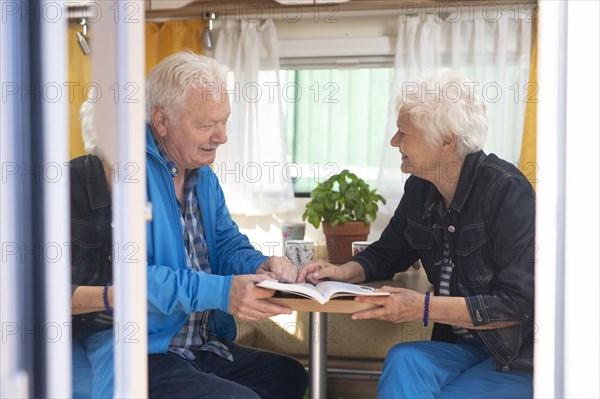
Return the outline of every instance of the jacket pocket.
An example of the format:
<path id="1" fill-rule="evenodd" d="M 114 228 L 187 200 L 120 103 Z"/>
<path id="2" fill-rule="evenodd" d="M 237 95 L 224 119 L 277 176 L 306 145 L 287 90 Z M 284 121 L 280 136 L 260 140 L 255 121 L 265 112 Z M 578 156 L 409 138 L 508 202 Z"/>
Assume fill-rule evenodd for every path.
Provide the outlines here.
<path id="1" fill-rule="evenodd" d="M 486 242 L 486 238 L 485 225 L 473 225 L 465 228 L 461 231 L 458 237 L 456 244 L 456 254 L 460 256 L 466 256 L 473 253 L 476 250 L 482 247 Z"/>
<path id="2" fill-rule="evenodd" d="M 419 250 L 427 249 L 431 249 L 433 245 L 434 237 L 430 231 L 428 227 L 417 224 L 409 219 L 408 218 L 404 234 L 412 248 Z"/>
<path id="3" fill-rule="evenodd" d="M 458 270 L 460 274 L 460 283 L 466 286 L 482 286 L 487 284 L 493 277 L 493 271 L 489 263 L 484 255 L 487 241 L 486 229 L 484 224 L 466 226 L 462 229 L 457 237 L 455 254 L 456 256 L 456 264 L 459 265 Z"/>
<path id="4" fill-rule="evenodd" d="M 436 260 L 436 254 L 434 248 L 434 238 L 433 234 L 428 227 L 416 223 L 408 219 L 404 234 L 411 247 L 418 252 L 422 262 L 425 266 L 433 265 Z"/>
<path id="5" fill-rule="evenodd" d="M 104 239 L 103 235 L 98 226 L 85 221 L 77 220 L 73 220 L 71 224 L 71 259 L 72 275 L 74 279 L 80 281 L 73 281 L 74 284 L 81 285 L 91 278 L 98 275 L 101 266 L 106 261 L 105 256 Z"/>

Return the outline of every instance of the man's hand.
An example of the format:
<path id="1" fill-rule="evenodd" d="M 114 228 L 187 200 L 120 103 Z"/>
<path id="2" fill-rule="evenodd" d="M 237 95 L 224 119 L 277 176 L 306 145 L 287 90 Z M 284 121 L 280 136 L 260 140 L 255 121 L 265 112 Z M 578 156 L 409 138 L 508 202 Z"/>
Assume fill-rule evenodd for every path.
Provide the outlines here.
<path id="1" fill-rule="evenodd" d="M 270 277 L 274 278 L 280 282 L 287 283 L 291 283 L 295 281 L 298 273 L 296 266 L 287 259 L 283 257 L 279 257 L 271 256 L 257 269 L 256 274 L 266 274 Z"/>
<path id="2" fill-rule="evenodd" d="M 254 284 L 269 278 L 267 275 L 238 275 L 233 277 L 233 279 L 230 290 L 229 307 L 229 313 L 239 319 L 251 321 L 269 317 L 280 314 L 291 314 L 290 308 L 280 306 L 269 302 L 265 299 L 272 297 L 275 291 L 258 287 Z"/>

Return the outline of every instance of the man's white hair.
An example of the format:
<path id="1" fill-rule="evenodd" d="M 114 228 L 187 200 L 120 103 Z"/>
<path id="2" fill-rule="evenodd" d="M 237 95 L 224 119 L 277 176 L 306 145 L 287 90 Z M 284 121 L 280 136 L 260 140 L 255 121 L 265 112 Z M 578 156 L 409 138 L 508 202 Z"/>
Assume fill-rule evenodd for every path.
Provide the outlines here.
<path id="1" fill-rule="evenodd" d="M 208 95 L 218 93 L 225 85 L 228 68 L 211 58 L 196 54 L 191 51 L 181 51 L 166 58 L 154 67 L 149 73 L 146 80 L 146 122 L 151 124 L 152 114 L 156 107 L 163 107 L 167 115 L 173 123 L 177 124 L 180 116 L 186 109 L 186 95 L 189 88 L 205 88 Z"/>
<path id="2" fill-rule="evenodd" d="M 186 93 L 189 88 L 205 88 L 208 94 L 217 94 L 220 89 L 225 87 L 228 68 L 211 58 L 196 54 L 190 51 L 182 51 L 167 57 L 153 68 L 148 75 L 146 81 L 147 88 L 146 93 L 146 122 L 151 124 L 152 112 L 157 107 L 164 107 L 165 111 L 173 123 L 178 123 L 179 116 L 186 108 Z M 88 100 L 84 101 L 80 108 L 81 128 L 85 151 L 93 155 L 100 156 L 97 146 L 97 134 L 94 124 L 94 102 L 89 100 L 97 98 L 95 90 L 93 86 L 89 92 Z"/>

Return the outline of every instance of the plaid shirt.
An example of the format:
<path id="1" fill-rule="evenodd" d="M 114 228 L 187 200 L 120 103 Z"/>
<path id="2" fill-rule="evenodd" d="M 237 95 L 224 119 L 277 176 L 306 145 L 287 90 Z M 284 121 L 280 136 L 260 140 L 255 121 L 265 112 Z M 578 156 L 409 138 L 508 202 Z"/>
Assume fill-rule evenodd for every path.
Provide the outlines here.
<path id="1" fill-rule="evenodd" d="M 198 199 L 194 188 L 199 177 L 199 169 L 187 170 L 184 183 L 183 204 L 178 201 L 180 220 L 183 233 L 186 255 L 186 264 L 188 268 L 206 273 L 211 273 L 207 245 L 205 239 Z M 168 350 L 190 360 L 195 360 L 193 350 L 210 351 L 225 359 L 233 361 L 232 354 L 224 344 L 207 333 L 207 322 L 210 316 L 210 309 L 202 312 L 191 313 L 187 322 L 172 339 Z M 179 171 L 175 163 L 164 150 L 157 141 L 157 147 L 170 172 L 173 177 L 177 176 Z"/>

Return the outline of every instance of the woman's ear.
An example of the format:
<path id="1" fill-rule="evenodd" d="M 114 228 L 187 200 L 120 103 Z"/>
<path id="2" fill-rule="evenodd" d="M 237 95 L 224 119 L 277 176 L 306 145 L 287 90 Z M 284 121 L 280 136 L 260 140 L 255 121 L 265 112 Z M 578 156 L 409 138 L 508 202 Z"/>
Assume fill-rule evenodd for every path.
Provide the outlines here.
<path id="1" fill-rule="evenodd" d="M 442 143 L 442 154 L 444 155 L 448 155 L 451 153 L 455 152 L 457 144 L 457 135 L 453 133 L 449 133 L 451 134 L 443 138 Z"/>
<path id="2" fill-rule="evenodd" d="M 167 135 L 168 117 L 163 107 L 155 107 L 152 113 L 152 123 L 159 137 L 163 137 Z"/>

